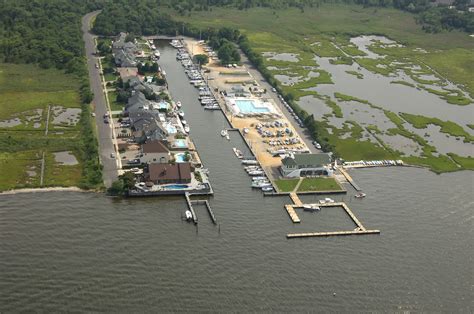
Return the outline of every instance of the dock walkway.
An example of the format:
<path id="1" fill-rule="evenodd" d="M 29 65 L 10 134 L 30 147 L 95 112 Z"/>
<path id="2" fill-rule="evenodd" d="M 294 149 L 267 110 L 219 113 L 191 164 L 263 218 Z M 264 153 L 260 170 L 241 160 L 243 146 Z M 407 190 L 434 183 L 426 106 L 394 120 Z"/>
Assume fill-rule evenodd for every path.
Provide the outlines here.
<path id="1" fill-rule="evenodd" d="M 293 223 L 300 223 L 301 221 L 297 214 L 292 205 L 285 205 L 285 208 Z"/>
<path id="2" fill-rule="evenodd" d="M 342 236 L 357 235 L 378 234 L 380 233 L 380 230 L 365 230 L 361 231 L 345 231 L 327 232 L 305 233 L 301 233 L 287 234 L 287 238 L 296 238 L 313 237 L 317 237 L 338 236 Z"/>
<path id="3" fill-rule="evenodd" d="M 362 190 L 354 181 L 350 175 L 341 167 L 339 167 L 340 172 L 341 172 L 349 183 L 353 186 L 355 190 L 360 191 Z"/>
<path id="4" fill-rule="evenodd" d="M 300 207 L 304 204 L 302 202 L 296 193 L 295 194 L 294 192 L 289 194 L 291 199 L 295 205 L 296 206 Z"/>

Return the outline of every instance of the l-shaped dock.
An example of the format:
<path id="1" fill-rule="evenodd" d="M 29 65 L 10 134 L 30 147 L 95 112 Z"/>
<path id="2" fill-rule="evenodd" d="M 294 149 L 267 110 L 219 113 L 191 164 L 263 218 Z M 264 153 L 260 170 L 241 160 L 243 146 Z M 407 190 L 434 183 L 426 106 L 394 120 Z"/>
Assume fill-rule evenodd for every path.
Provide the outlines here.
<path id="1" fill-rule="evenodd" d="M 321 208 L 336 207 L 342 207 L 357 227 L 353 230 L 343 231 L 324 232 L 302 233 L 297 233 L 287 234 L 287 238 L 319 237 L 336 236 L 359 235 L 376 234 L 380 234 L 380 230 L 367 230 L 360 221 L 355 215 L 349 207 L 343 202 L 336 202 L 320 204 L 321 203 L 313 204 L 304 204 L 300 199 L 296 193 L 290 193 L 290 197 L 294 204 L 288 204 L 284 206 L 291 219 L 293 223 L 300 223 L 301 221 L 295 210 L 297 208 L 302 208 L 306 205 L 310 205 L 317 206 Z"/>

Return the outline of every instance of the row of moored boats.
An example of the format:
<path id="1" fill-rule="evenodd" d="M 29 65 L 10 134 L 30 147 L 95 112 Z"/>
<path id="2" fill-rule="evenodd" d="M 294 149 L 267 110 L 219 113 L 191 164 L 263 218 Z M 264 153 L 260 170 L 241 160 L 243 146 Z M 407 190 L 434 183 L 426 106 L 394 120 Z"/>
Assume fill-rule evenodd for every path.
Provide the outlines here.
<path id="1" fill-rule="evenodd" d="M 181 62 L 182 66 L 185 68 L 185 72 L 189 79 L 189 82 L 195 87 L 199 89 L 199 99 L 201 104 L 205 110 L 220 110 L 220 107 L 217 102 L 210 89 L 204 79 L 203 75 L 200 70 L 199 67 L 194 64 L 192 60 L 192 56 L 187 52 L 180 40 L 173 40 L 171 43 L 172 46 L 178 49 L 176 59 Z"/>

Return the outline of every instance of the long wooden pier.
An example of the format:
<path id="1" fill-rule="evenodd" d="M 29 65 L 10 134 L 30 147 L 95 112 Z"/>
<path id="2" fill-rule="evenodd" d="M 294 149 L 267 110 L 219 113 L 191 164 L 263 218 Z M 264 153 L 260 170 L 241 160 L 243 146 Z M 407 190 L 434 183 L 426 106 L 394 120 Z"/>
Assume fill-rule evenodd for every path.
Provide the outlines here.
<path id="1" fill-rule="evenodd" d="M 376 234 L 380 234 L 380 230 L 367 230 L 359 231 L 356 230 L 352 231 L 345 231 L 327 232 L 305 233 L 299 233 L 287 234 L 287 238 L 296 238 L 315 237 L 339 236 L 359 235 Z"/>
<path id="2" fill-rule="evenodd" d="M 362 190 L 354 181 L 350 175 L 341 167 L 339 167 L 340 172 L 341 172 L 349 183 L 353 186 L 355 190 L 360 191 Z"/>

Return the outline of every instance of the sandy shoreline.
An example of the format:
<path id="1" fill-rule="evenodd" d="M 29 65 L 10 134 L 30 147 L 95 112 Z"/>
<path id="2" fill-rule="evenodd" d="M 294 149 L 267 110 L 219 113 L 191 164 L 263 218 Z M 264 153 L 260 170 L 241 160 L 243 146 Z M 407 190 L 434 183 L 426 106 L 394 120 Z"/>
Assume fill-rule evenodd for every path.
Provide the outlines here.
<path id="1" fill-rule="evenodd" d="M 11 190 L 0 192 L 0 195 L 10 195 L 26 193 L 35 193 L 40 192 L 38 193 L 49 192 L 56 192 L 60 191 L 65 192 L 96 192 L 93 190 L 84 190 L 77 187 L 47 187 L 43 188 L 27 188 Z"/>

